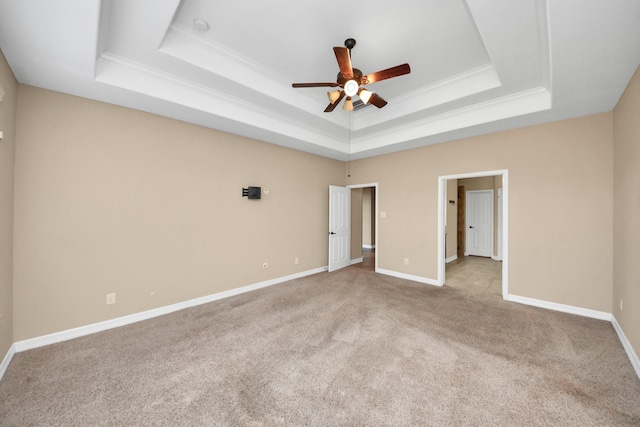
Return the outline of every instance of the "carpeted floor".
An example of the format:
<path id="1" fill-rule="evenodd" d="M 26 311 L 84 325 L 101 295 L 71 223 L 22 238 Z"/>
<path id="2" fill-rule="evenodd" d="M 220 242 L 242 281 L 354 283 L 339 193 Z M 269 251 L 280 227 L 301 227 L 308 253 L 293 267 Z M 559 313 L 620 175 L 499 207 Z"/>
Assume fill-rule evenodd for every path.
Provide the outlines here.
<path id="1" fill-rule="evenodd" d="M 145 426 L 180 425 L 261 426 L 415 426 L 552 425 L 599 426 L 640 425 L 640 383 L 610 323 L 506 302 L 494 295 L 470 293 L 448 287 L 438 288 L 384 276 L 354 266 L 336 272 L 319 274 L 86 337 L 16 354 L 0 384 L 0 426 L 108 425 Z"/>

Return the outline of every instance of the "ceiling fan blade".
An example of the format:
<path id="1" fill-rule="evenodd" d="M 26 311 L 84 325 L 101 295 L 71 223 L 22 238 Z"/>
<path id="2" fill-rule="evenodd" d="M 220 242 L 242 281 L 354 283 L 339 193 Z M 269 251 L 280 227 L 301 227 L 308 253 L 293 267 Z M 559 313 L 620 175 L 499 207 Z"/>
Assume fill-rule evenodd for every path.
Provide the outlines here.
<path id="1" fill-rule="evenodd" d="M 326 83 L 293 83 L 292 86 L 294 88 L 301 88 L 320 87 L 338 87 L 341 85 L 338 83 L 334 82 L 330 83 L 328 82 Z"/>
<path id="2" fill-rule="evenodd" d="M 375 93 L 373 93 L 369 99 L 368 103 L 375 105 L 377 108 L 381 108 L 387 105 L 387 101 L 382 98 Z"/>
<path id="3" fill-rule="evenodd" d="M 400 65 L 370 74 L 364 77 L 362 84 L 370 84 L 379 81 L 403 75 L 410 73 L 410 68 L 409 64 L 404 64 Z"/>
<path id="4" fill-rule="evenodd" d="M 350 57 L 349 50 L 345 47 L 335 47 L 333 48 L 340 70 L 341 74 L 347 78 L 351 78 L 353 75 L 353 70 Z"/>
<path id="5" fill-rule="evenodd" d="M 344 97 L 345 96 L 345 92 L 343 91 L 341 91 L 340 96 L 337 98 L 335 102 L 329 104 L 324 111 L 325 112 L 332 112 Z"/>

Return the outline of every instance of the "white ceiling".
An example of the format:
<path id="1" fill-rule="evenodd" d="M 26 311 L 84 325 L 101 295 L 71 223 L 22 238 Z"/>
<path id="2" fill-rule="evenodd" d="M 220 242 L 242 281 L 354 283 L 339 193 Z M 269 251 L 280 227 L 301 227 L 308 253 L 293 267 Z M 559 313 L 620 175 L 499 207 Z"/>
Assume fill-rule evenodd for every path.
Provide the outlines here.
<path id="1" fill-rule="evenodd" d="M 640 0 L 370 0 L 366 1 L 234 0 L 0 0 L 0 47 L 19 82 L 133 108 L 341 160 L 356 159 L 501 130 L 612 110 L 640 62 Z M 337 107 L 331 114 L 322 112 L 328 103 L 326 88 L 292 89 L 291 82 L 335 82 L 338 68 L 332 48 L 351 36 L 358 41 L 352 52 L 352 64 L 366 74 L 409 62 L 412 73 L 367 86 L 389 102 L 385 108 L 368 107 L 348 113 Z M 199 33 L 193 20 L 207 21 L 210 30 Z"/>

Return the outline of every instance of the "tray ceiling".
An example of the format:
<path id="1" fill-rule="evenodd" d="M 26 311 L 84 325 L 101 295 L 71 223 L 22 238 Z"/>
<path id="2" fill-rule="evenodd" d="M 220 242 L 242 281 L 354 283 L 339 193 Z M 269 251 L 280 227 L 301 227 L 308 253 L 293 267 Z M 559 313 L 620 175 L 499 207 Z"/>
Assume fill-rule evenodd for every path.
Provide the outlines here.
<path id="1" fill-rule="evenodd" d="M 133 108 L 341 160 L 362 158 L 506 129 L 612 110 L 640 62 L 640 2 L 629 0 L 489 0 L 358 1 L 347 3 L 330 0 L 312 3 L 289 0 L 224 2 L 207 0 L 1 0 L 0 5 L 0 46 L 18 81 L 22 83 Z M 332 49 L 351 37 L 357 39 L 351 62 L 366 74 L 407 62 L 411 65 L 411 74 L 367 86 L 389 102 L 385 108 L 366 107 L 349 113 L 338 108 L 330 114 L 322 112 L 328 103 L 326 88 L 292 89 L 292 82 L 333 82 L 338 70 Z"/>

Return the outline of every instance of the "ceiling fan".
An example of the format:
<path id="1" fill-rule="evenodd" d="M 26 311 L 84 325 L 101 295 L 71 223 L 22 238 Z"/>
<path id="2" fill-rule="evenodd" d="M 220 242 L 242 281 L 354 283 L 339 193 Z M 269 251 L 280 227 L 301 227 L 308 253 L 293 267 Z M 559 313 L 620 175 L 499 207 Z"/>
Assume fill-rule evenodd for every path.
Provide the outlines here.
<path id="1" fill-rule="evenodd" d="M 410 73 L 410 67 L 407 63 L 376 72 L 371 74 L 365 75 L 358 69 L 352 67 L 351 60 L 351 49 L 356 45 L 356 41 L 351 37 L 344 42 L 345 47 L 333 47 L 340 71 L 337 76 L 337 82 L 321 83 L 293 83 L 292 88 L 329 87 L 340 87 L 341 89 L 333 91 L 327 93 L 330 103 L 323 112 L 332 112 L 342 99 L 347 96 L 342 109 L 351 112 L 354 108 L 352 98 L 357 95 L 364 104 L 370 103 L 374 105 L 378 108 L 384 107 L 388 103 L 383 98 L 361 86 L 396 77 Z"/>

